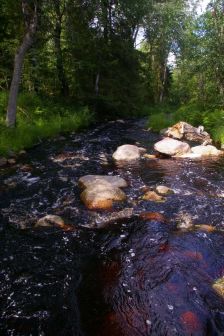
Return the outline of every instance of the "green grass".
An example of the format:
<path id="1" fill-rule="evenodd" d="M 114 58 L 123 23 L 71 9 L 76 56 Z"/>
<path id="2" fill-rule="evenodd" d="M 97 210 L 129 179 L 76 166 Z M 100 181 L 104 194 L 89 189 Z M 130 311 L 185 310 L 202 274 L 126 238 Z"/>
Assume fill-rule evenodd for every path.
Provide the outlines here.
<path id="1" fill-rule="evenodd" d="M 89 111 L 87 107 L 78 106 L 71 102 L 49 98 L 42 98 L 35 95 L 27 94 L 21 94 L 18 99 L 17 120 L 17 125 L 15 129 L 10 129 L 5 126 L 5 120 L 7 101 L 7 94 L 4 92 L 0 92 L 0 155 L 7 155 L 9 151 L 17 152 L 25 148 L 31 147 L 41 139 L 53 137 L 58 134 L 74 131 L 77 131 L 88 126 L 93 120 L 93 116 Z"/>

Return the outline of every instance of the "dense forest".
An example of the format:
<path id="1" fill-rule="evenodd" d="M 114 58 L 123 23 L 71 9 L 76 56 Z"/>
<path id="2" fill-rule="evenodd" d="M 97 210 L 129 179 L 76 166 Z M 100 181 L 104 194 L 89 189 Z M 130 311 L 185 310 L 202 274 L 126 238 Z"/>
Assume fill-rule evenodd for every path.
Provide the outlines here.
<path id="1" fill-rule="evenodd" d="M 156 130 L 165 127 L 174 121 L 183 119 L 195 125 L 203 124 L 213 135 L 218 143 L 224 143 L 224 63 L 224 0 L 212 0 L 200 16 L 197 11 L 198 2 L 191 2 L 183 0 L 99 0 L 23 0 L 19 1 L 9 0 L 1 0 L 0 5 L 0 123 L 1 130 L 0 145 L 1 154 L 10 150 L 17 150 L 31 145 L 41 138 L 51 136 L 58 133 L 74 130 L 87 125 L 94 119 L 110 119 L 117 116 L 128 117 L 150 115 L 151 127 Z"/>

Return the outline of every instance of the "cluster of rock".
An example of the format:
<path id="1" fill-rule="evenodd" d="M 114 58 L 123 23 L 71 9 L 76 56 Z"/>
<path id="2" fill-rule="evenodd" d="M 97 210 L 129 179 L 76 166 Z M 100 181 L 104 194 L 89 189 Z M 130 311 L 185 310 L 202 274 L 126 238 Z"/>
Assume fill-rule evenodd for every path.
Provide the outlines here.
<path id="1" fill-rule="evenodd" d="M 222 154 L 222 151 L 211 145 L 212 140 L 209 134 L 205 132 L 202 126 L 196 128 L 184 122 L 180 122 L 175 125 L 163 131 L 164 138 L 155 144 L 154 148 L 157 153 L 173 157 L 190 158 Z M 90 210 L 111 209 L 116 202 L 121 202 L 127 199 L 125 192 L 122 189 L 128 186 L 127 182 L 122 178 L 118 176 L 91 175 L 87 175 L 79 178 L 79 186 L 81 190 L 80 198 L 86 207 Z M 118 147 L 112 156 L 115 161 L 120 162 L 127 162 L 139 160 L 143 156 L 152 159 L 158 156 L 151 154 L 146 154 L 146 149 L 133 145 L 127 144 Z M 145 194 L 140 198 L 145 201 L 158 202 L 164 202 L 167 196 L 175 192 L 166 186 L 159 185 L 153 189 L 148 189 L 144 190 Z M 95 213 L 95 223 L 99 223 L 103 221 L 104 225 L 118 219 L 129 218 L 133 216 L 133 208 L 125 208 L 125 209 L 107 214 L 107 218 L 101 213 L 99 214 Z M 47 215 L 39 220 L 36 224 L 36 227 L 43 226 L 54 226 L 68 231 L 75 230 L 71 226 L 67 225 L 60 217 L 52 215 Z M 145 213 L 140 216 L 143 220 L 158 220 L 166 223 L 166 220 L 161 213 Z M 193 227 L 191 218 L 188 216 L 181 215 L 181 224 L 179 228 L 188 229 Z M 197 228 L 207 231 L 214 229 L 207 225 L 201 225 Z M 200 145 L 195 146 L 191 146 L 192 143 Z M 91 227 L 95 226 L 91 222 Z M 96 227 L 102 227 L 97 224 Z"/>
<path id="2" fill-rule="evenodd" d="M 12 165 L 16 164 L 16 161 L 17 157 L 22 155 L 26 154 L 26 151 L 25 150 L 21 150 L 18 154 L 13 153 L 15 152 L 11 152 L 9 153 L 9 157 L 8 159 L 4 157 L 0 157 L 0 167 L 3 167 L 7 165 Z"/>
<path id="3" fill-rule="evenodd" d="M 180 122 L 162 132 L 165 137 L 154 145 L 154 149 L 158 152 L 162 154 L 174 157 L 191 158 L 199 158 L 205 156 L 220 156 L 223 152 L 219 150 L 214 146 L 211 146 L 212 140 L 209 134 L 205 132 L 202 126 L 196 128 L 189 124 L 185 122 Z M 190 146 L 190 143 L 197 144 L 197 146 Z M 183 139 L 185 141 L 179 141 Z"/>

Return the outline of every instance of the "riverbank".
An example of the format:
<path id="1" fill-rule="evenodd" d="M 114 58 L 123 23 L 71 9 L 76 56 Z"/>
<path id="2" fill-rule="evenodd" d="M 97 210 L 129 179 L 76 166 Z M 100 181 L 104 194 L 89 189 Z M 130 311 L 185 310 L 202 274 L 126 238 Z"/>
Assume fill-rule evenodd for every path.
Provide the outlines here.
<path id="1" fill-rule="evenodd" d="M 221 146 L 224 145 L 224 109 L 220 108 L 211 107 L 203 108 L 198 106 L 194 104 L 190 104 L 180 107 L 176 106 L 162 105 L 153 107 L 148 110 L 149 118 L 148 122 L 148 126 L 154 131 L 159 131 L 163 129 L 171 126 L 180 121 L 185 121 L 196 127 L 203 125 L 207 132 L 211 134 L 212 138 L 215 142 Z"/>
<path id="2" fill-rule="evenodd" d="M 5 126 L 5 120 L 7 101 L 7 96 L 6 92 L 0 92 L 0 155 L 7 156 L 12 152 L 16 153 L 24 149 L 30 148 L 41 140 L 46 138 L 50 138 L 62 133 L 77 131 L 89 126 L 92 121 L 93 123 L 93 115 L 86 106 L 75 105 L 72 101 L 58 100 L 54 98 L 39 97 L 35 95 L 27 94 L 21 94 L 18 99 L 17 118 L 17 125 L 15 129 L 10 129 Z"/>

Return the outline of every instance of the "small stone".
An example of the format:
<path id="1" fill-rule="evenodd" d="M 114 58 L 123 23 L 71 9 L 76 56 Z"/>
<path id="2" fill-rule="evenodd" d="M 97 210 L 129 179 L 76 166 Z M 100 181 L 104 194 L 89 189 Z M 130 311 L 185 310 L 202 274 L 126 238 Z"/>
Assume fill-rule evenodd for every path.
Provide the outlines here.
<path id="1" fill-rule="evenodd" d="M 210 225 L 205 224 L 201 224 L 199 225 L 195 225 L 195 229 L 196 228 L 199 230 L 209 232 L 213 232 L 217 229 L 216 228 Z"/>
<path id="2" fill-rule="evenodd" d="M 9 159 L 8 158 L 8 163 L 11 165 L 16 164 L 16 160 L 13 158 Z"/>
<path id="3" fill-rule="evenodd" d="M 174 193 L 175 192 L 171 189 L 165 186 L 161 185 L 156 187 L 156 192 L 160 194 L 161 195 L 169 195 Z"/>
<path id="4" fill-rule="evenodd" d="M 213 288 L 216 292 L 218 294 L 224 298 L 224 277 L 220 277 L 222 278 L 217 279 L 212 286 Z"/>
<path id="5" fill-rule="evenodd" d="M 55 215 L 47 215 L 39 219 L 35 225 L 35 227 L 56 227 L 64 230 L 65 231 L 73 231 L 76 229 L 72 226 L 67 224 L 66 225 L 63 219 L 59 216 Z"/>
<path id="6" fill-rule="evenodd" d="M 148 191 L 142 198 L 143 200 L 157 202 L 164 202 L 165 200 L 165 198 L 157 194 L 156 192 L 152 191 Z"/>
<path id="7" fill-rule="evenodd" d="M 145 154 L 143 155 L 145 158 L 152 159 L 157 159 L 157 156 L 153 154 Z"/>
<path id="8" fill-rule="evenodd" d="M 19 153 L 19 155 L 25 155 L 27 152 L 25 150 L 21 150 Z"/>

